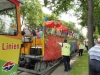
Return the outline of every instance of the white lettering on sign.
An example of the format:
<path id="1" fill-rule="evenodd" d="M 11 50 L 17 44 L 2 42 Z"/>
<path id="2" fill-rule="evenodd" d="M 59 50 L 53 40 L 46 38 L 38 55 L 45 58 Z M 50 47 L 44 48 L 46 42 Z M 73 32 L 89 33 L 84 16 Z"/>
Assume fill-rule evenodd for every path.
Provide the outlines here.
<path id="1" fill-rule="evenodd" d="M 8 75 L 17 75 L 17 72 L 13 72 Z"/>

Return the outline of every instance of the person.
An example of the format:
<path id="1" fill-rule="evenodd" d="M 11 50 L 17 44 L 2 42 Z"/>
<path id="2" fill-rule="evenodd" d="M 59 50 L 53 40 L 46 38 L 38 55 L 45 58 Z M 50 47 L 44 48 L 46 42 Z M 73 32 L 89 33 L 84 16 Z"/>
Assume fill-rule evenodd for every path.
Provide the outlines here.
<path id="1" fill-rule="evenodd" d="M 82 56 L 83 54 L 84 46 L 83 42 L 80 42 L 79 47 L 79 56 Z"/>
<path id="2" fill-rule="evenodd" d="M 14 35 L 17 35 L 17 27 L 16 23 L 13 27 L 14 33 Z"/>
<path id="3" fill-rule="evenodd" d="M 36 38 L 37 38 L 41 37 L 39 35 L 39 30 L 37 29 L 35 30 L 36 34 Z"/>
<path id="4" fill-rule="evenodd" d="M 26 34 L 25 33 L 24 31 L 21 31 L 21 34 L 22 36 Z"/>
<path id="5" fill-rule="evenodd" d="M 25 28 L 25 31 L 24 29 L 25 34 L 31 34 L 31 32 L 27 29 L 29 28 Z"/>
<path id="6" fill-rule="evenodd" d="M 91 48 L 88 52 L 90 58 L 89 63 L 89 75 L 100 75 L 100 38 L 97 39 L 97 44 Z"/>
<path id="7" fill-rule="evenodd" d="M 33 36 L 36 36 L 36 33 L 34 29 L 33 29 L 31 33 L 32 33 Z"/>
<path id="8" fill-rule="evenodd" d="M 87 40 L 85 45 L 87 50 L 88 50 L 88 42 Z"/>
<path id="9" fill-rule="evenodd" d="M 66 72 L 71 70 L 70 65 L 70 53 L 71 55 L 70 48 L 70 44 L 68 44 L 66 39 L 64 39 L 64 43 L 62 43 L 62 55 L 64 64 L 65 70 L 63 71 L 67 71 Z"/>
<path id="10" fill-rule="evenodd" d="M 42 38 L 43 38 L 43 32 L 40 28 L 39 30 L 39 37 Z"/>

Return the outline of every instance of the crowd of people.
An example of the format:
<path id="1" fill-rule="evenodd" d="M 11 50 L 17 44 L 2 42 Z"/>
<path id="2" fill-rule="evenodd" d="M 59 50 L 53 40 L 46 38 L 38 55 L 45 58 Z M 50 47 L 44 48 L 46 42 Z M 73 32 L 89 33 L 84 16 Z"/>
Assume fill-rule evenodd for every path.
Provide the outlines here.
<path id="1" fill-rule="evenodd" d="M 85 49 L 89 51 L 88 52 L 88 53 L 90 57 L 89 64 L 89 75 L 100 75 L 100 68 L 99 70 L 100 64 L 100 39 L 99 37 L 96 44 L 95 42 L 95 46 L 92 47 L 92 48 L 88 50 L 88 45 L 88 41 L 83 42 L 85 41 L 80 41 L 80 42 L 77 49 L 80 57 L 81 55 L 82 57 L 84 49 Z M 64 65 L 64 69 L 65 67 L 64 71 L 70 71 L 71 70 L 70 63 L 70 57 L 72 50 L 71 52 L 72 47 L 71 44 L 68 43 L 66 39 L 65 39 L 63 43 L 62 44 L 62 54 Z M 31 34 L 37 38 L 42 38 L 43 37 L 43 33 L 42 29 L 38 29 L 34 30 L 34 28 L 31 32 L 28 28 L 26 28 L 22 31 L 22 35 L 27 34 Z M 73 43 L 74 45 L 75 45 L 75 43 Z M 73 46 L 73 48 L 74 47 L 76 46 Z M 75 48 L 74 49 L 75 51 Z"/>
<path id="2" fill-rule="evenodd" d="M 22 35 L 26 34 L 27 36 L 29 34 L 30 36 L 30 34 L 36 37 L 37 38 L 42 38 L 43 37 L 43 33 L 42 29 L 38 29 L 34 30 L 34 28 L 31 32 L 28 28 L 24 28 L 22 32 Z"/>

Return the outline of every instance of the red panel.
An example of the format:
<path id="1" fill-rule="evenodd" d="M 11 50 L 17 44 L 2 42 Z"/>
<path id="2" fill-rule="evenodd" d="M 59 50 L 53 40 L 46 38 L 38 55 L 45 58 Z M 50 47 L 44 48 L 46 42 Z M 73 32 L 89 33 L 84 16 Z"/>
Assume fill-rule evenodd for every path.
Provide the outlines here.
<path id="1" fill-rule="evenodd" d="M 49 28 L 54 28 L 54 26 L 59 27 L 62 25 L 59 21 L 53 20 L 49 21 L 46 22 L 46 27 Z M 54 23 L 57 22 L 57 24 Z"/>
<path id="2" fill-rule="evenodd" d="M 49 61 L 57 59 L 61 57 L 61 46 L 56 42 L 63 42 L 63 38 L 62 38 L 58 36 L 48 36 L 48 41 L 46 45 L 45 43 L 45 47 L 44 58 L 45 61 Z"/>
<path id="3" fill-rule="evenodd" d="M 12 2 L 17 6 L 19 6 L 19 2 L 16 0 L 9 0 Z"/>

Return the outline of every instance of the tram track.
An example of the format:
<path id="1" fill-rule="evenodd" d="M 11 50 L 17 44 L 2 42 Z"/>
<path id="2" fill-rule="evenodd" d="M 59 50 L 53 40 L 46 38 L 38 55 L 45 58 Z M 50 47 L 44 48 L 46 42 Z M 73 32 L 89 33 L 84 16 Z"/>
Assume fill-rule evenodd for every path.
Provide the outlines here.
<path id="1" fill-rule="evenodd" d="M 24 72 L 19 72 L 18 75 L 50 75 L 54 72 L 52 71 L 56 71 L 54 70 L 63 62 L 60 62 L 60 63 L 53 67 L 49 70 L 46 72 L 42 74 L 35 74 Z"/>
<path id="2" fill-rule="evenodd" d="M 40 74 L 35 74 L 24 72 L 19 71 L 18 74 L 19 75 L 51 75 L 54 70 L 62 63 L 62 60 L 56 64 L 46 71 L 44 73 Z"/>
<path id="3" fill-rule="evenodd" d="M 61 63 L 62 65 L 62 59 L 61 61 L 57 63 L 57 64 L 53 66 L 49 69 L 43 73 L 41 74 L 35 74 L 24 72 L 19 71 L 19 74 L 17 75 L 51 75 L 57 68 Z M 77 53 L 76 53 L 72 55 L 71 58 L 71 59 L 75 57 Z"/>

